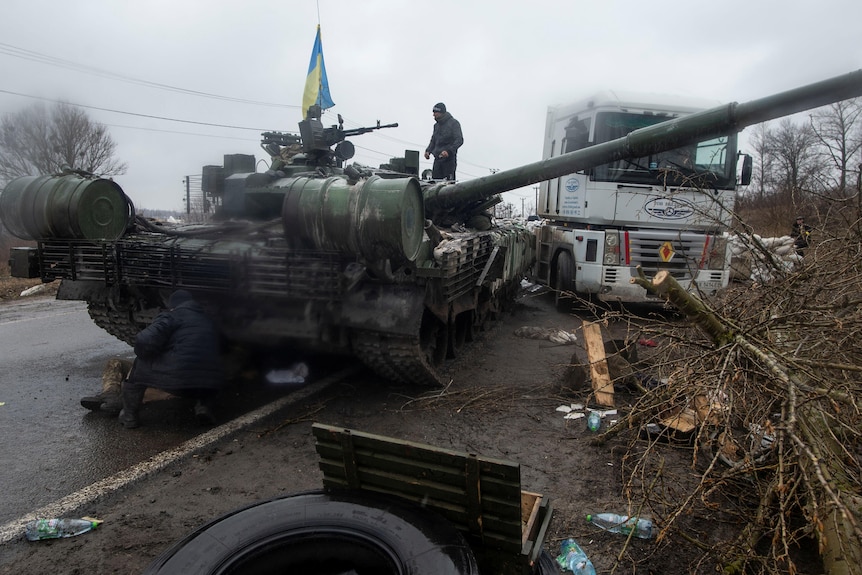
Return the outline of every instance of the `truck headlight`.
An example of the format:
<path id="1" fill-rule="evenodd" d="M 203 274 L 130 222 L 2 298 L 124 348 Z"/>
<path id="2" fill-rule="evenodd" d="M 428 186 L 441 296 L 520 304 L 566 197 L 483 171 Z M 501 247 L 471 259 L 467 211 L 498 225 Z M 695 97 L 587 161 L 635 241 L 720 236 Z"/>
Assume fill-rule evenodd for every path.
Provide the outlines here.
<path id="1" fill-rule="evenodd" d="M 619 232 L 615 230 L 605 230 L 603 263 L 606 265 L 620 265 L 620 243 Z"/>

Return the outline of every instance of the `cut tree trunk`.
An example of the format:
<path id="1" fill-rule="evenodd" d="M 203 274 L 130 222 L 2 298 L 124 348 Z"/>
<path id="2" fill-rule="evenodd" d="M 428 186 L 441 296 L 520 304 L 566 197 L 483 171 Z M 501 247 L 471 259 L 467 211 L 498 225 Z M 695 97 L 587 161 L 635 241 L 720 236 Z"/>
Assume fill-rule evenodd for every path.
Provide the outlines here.
<path id="1" fill-rule="evenodd" d="M 862 517 L 862 500 L 853 490 L 859 487 L 848 483 L 841 463 L 845 454 L 835 441 L 833 433 L 819 408 L 801 398 L 792 401 L 797 422 L 792 425 L 804 445 L 797 447 L 801 466 L 809 476 L 818 478 L 808 483 L 808 511 L 819 539 L 821 554 L 826 572 L 832 575 L 862 575 L 862 539 L 857 518 Z M 743 336 L 736 334 L 695 296 L 682 288 L 668 272 L 660 270 L 650 282 L 638 267 L 639 276 L 631 281 L 664 298 L 684 313 L 719 347 L 732 343 L 738 345 L 754 358 L 764 364 L 766 368 L 787 391 L 789 401 L 800 393 L 805 384 L 789 374 L 793 372 L 773 354 L 758 347 Z M 756 532 L 760 530 L 760 526 L 752 526 Z"/>

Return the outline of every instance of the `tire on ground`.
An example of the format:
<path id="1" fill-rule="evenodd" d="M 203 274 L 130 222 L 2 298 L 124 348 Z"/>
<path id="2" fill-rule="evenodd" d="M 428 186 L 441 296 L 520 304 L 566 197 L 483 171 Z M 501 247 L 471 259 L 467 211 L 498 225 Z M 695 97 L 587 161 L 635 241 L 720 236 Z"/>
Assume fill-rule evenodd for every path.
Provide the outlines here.
<path id="1" fill-rule="evenodd" d="M 417 575 L 478 575 L 478 569 L 472 552 L 460 532 L 450 523 L 438 515 L 400 499 L 357 491 L 331 492 L 313 491 L 272 499 L 234 511 L 205 525 L 165 551 L 147 569 L 144 575 L 202 575 L 237 573 L 248 575 L 279 572 L 330 575 L 349 573 L 367 573 Z"/>

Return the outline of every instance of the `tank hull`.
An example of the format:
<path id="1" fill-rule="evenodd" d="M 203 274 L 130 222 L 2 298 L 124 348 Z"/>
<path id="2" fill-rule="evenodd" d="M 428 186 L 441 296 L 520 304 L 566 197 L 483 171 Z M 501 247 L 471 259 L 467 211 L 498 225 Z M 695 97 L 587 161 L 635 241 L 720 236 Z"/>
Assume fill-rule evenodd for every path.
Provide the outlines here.
<path id="1" fill-rule="evenodd" d="M 48 240 L 39 245 L 43 281 L 63 280 L 57 298 L 89 301 L 92 319 L 111 334 L 131 344 L 137 332 L 155 317 L 172 291 L 180 288 L 192 291 L 216 321 L 227 341 L 244 348 L 263 351 L 355 356 L 387 379 L 428 386 L 439 386 L 446 360 L 457 355 L 472 333 L 503 308 L 535 259 L 532 233 L 516 225 L 505 229 L 447 234 L 448 249 L 435 251 L 427 238 L 418 246 L 416 261 L 395 270 L 371 271 L 341 250 L 297 249 L 279 236 L 256 242 L 240 239 L 180 238 L 154 233 L 128 234 L 116 241 Z"/>

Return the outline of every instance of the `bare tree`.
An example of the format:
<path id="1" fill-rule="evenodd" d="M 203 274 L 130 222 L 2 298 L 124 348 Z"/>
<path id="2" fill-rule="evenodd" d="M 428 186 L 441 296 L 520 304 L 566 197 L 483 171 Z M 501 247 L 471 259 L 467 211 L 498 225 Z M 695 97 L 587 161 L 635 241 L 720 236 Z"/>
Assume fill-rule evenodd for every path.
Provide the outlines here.
<path id="1" fill-rule="evenodd" d="M 765 197 L 774 191 L 772 179 L 773 173 L 773 157 L 770 150 L 770 131 L 768 122 L 764 122 L 754 127 L 754 132 L 750 140 L 753 152 L 754 167 L 751 188 L 756 195 L 758 200 L 763 201 Z"/>
<path id="2" fill-rule="evenodd" d="M 779 186 L 778 193 L 785 196 L 787 201 L 795 208 L 801 207 L 805 202 L 804 192 L 812 190 L 817 180 L 816 175 L 822 167 L 816 138 L 810 124 L 797 125 L 789 118 L 783 118 L 777 128 L 769 132 L 769 150 L 774 160 L 776 184 Z"/>
<path id="3" fill-rule="evenodd" d="M 65 103 L 59 103 L 49 111 L 41 104 L 37 104 L 18 113 L 6 115 L 0 122 L 0 181 L 8 181 L 19 176 L 57 173 L 64 167 L 110 176 L 125 173 L 126 165 L 115 158 L 116 144 L 108 133 L 106 127 L 91 120 L 83 110 Z"/>
<path id="4" fill-rule="evenodd" d="M 862 148 L 862 98 L 837 102 L 810 115 L 813 133 L 829 159 L 834 169 L 831 185 L 836 198 L 859 197 L 860 189 L 847 189 L 857 186 L 860 164 L 859 154 Z"/>

